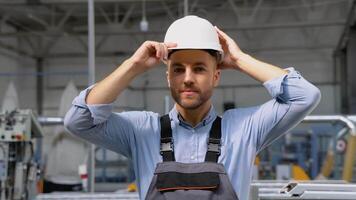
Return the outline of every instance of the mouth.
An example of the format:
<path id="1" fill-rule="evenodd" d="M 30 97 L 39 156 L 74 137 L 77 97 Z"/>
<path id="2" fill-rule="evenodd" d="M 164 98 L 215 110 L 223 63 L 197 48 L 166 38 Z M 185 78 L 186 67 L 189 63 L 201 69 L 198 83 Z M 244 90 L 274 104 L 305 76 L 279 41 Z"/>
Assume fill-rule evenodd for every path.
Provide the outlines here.
<path id="1" fill-rule="evenodd" d="M 180 90 L 180 93 L 188 96 L 191 96 L 198 93 L 198 92 L 199 91 L 190 89 L 186 89 L 184 90 Z"/>

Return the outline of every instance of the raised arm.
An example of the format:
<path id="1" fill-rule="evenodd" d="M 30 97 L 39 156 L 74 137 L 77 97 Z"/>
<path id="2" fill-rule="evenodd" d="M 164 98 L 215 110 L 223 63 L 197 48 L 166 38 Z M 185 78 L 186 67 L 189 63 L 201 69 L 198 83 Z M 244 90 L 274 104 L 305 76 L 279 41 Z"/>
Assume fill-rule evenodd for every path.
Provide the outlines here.
<path id="1" fill-rule="evenodd" d="M 220 38 L 220 42 L 224 50 L 225 56 L 220 66 L 221 69 L 234 69 L 239 70 L 262 83 L 271 95 L 273 99 L 259 106 L 251 108 L 234 110 L 228 113 L 233 115 L 232 119 L 242 119 L 241 114 L 242 112 L 253 125 L 246 134 L 251 136 L 256 148 L 257 153 L 270 144 L 284 133 L 296 125 L 308 114 L 314 109 L 320 100 L 320 90 L 302 77 L 300 73 L 291 68 L 287 70 L 260 61 L 242 52 L 232 38 L 222 31 L 216 28 Z"/>
<path id="2" fill-rule="evenodd" d="M 119 95 L 129 84 L 135 77 L 158 64 L 160 60 L 167 59 L 168 54 L 168 50 L 167 48 L 176 46 L 174 43 L 161 43 L 150 41 L 145 41 L 141 46 L 134 54 L 131 58 L 123 62 L 123 64 L 119 67 L 107 77 L 103 80 L 96 84 L 89 93 L 86 99 L 87 104 L 108 104 L 113 102 Z"/>
<path id="3" fill-rule="evenodd" d="M 146 121 L 149 115 L 143 112 L 132 112 L 112 113 L 112 103 L 136 76 L 157 65 L 163 59 L 167 58 L 167 48 L 175 46 L 175 44 L 169 43 L 160 43 L 151 41 L 147 41 L 140 46 L 135 53 L 105 79 L 81 92 L 73 101 L 73 105 L 67 113 L 64 120 L 65 127 L 73 134 L 88 141 L 124 155 L 130 157 L 131 153 L 130 147 L 132 146 L 136 124 L 141 124 Z"/>
<path id="4" fill-rule="evenodd" d="M 285 70 L 270 64 L 262 62 L 243 52 L 241 50 L 234 40 L 225 33 L 216 27 L 219 36 L 220 42 L 224 51 L 225 55 L 223 60 L 219 65 L 221 69 L 234 69 L 239 70 L 260 82 L 263 83 L 277 77 L 287 74 L 287 71 Z"/>

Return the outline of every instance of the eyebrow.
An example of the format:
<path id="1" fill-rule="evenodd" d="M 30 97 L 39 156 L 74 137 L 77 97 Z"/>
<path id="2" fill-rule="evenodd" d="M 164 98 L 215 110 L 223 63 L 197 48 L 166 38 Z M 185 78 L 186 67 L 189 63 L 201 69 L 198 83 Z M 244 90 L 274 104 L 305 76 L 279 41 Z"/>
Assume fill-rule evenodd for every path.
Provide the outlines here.
<path id="1" fill-rule="evenodd" d="M 177 63 L 172 63 L 171 66 L 174 67 L 180 67 L 184 66 L 180 63 L 176 62 Z M 192 66 L 197 65 L 202 65 L 207 66 L 204 62 L 200 62 L 201 61 L 192 64 L 194 65 Z"/>
<path id="2" fill-rule="evenodd" d="M 172 63 L 171 66 L 174 67 L 181 67 L 184 66 L 180 63 Z"/>

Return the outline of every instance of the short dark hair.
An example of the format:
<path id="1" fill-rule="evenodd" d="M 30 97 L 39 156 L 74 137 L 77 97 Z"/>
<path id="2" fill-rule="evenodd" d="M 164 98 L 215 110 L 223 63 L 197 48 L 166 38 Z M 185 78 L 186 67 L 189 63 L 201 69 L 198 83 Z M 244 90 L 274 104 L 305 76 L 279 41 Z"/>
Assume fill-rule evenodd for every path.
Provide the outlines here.
<path id="1" fill-rule="evenodd" d="M 217 62 L 219 62 L 221 57 L 220 53 L 218 51 L 210 49 L 195 49 L 197 50 L 201 50 L 205 51 L 215 58 Z M 186 49 L 175 49 L 171 50 L 168 54 L 168 58 L 174 53 L 180 50 L 188 50 Z"/>

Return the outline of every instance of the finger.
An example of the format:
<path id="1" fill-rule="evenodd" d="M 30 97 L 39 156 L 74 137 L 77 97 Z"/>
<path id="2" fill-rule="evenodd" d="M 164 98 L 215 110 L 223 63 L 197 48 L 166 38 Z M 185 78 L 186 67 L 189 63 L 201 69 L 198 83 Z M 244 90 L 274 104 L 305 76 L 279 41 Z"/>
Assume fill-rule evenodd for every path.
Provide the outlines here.
<path id="1" fill-rule="evenodd" d="M 165 55 L 165 47 L 163 43 L 159 43 L 161 51 L 160 59 L 164 59 Z"/>
<path id="2" fill-rule="evenodd" d="M 171 42 L 167 42 L 163 43 L 165 47 L 165 51 L 166 50 L 164 59 L 167 60 L 168 60 L 169 50 L 168 48 L 173 48 L 177 46 L 177 43 Z"/>
<path id="3" fill-rule="evenodd" d="M 164 43 L 167 48 L 172 48 L 177 46 L 177 43 L 171 42 L 166 42 Z"/>
<path id="4" fill-rule="evenodd" d="M 220 43 L 225 44 L 227 43 L 226 39 L 221 35 L 219 33 L 218 36 Z"/>
<path id="5" fill-rule="evenodd" d="M 168 49 L 165 43 L 163 43 L 164 49 L 164 55 L 163 60 L 167 60 L 168 58 Z"/>
<path id="6" fill-rule="evenodd" d="M 219 41 L 223 46 L 226 45 L 227 45 L 227 41 L 226 38 L 223 37 L 220 32 L 219 33 L 217 29 L 218 36 L 219 40 Z"/>
<path id="7" fill-rule="evenodd" d="M 225 38 L 218 32 L 217 31 L 219 39 L 225 40 Z"/>
<path id="8" fill-rule="evenodd" d="M 148 51 L 150 56 L 152 55 L 156 56 L 157 54 L 157 49 L 156 42 L 148 41 L 147 40 L 147 44 L 146 47 Z"/>
<path id="9" fill-rule="evenodd" d="M 215 25 L 216 31 L 217 29 L 218 35 L 219 35 L 226 40 L 232 40 L 226 33 L 222 31 L 216 26 Z"/>
<path id="10" fill-rule="evenodd" d="M 156 52 L 155 56 L 157 57 L 155 58 L 160 58 L 161 52 L 161 48 L 159 44 L 160 43 L 155 43 L 154 45 Z"/>

